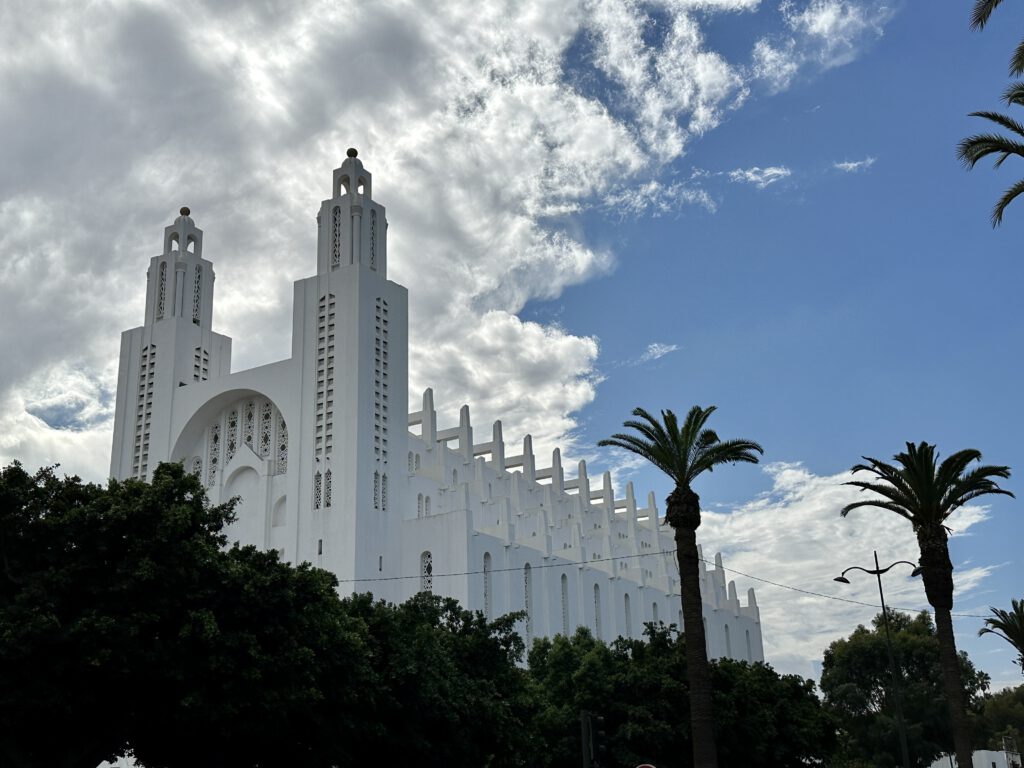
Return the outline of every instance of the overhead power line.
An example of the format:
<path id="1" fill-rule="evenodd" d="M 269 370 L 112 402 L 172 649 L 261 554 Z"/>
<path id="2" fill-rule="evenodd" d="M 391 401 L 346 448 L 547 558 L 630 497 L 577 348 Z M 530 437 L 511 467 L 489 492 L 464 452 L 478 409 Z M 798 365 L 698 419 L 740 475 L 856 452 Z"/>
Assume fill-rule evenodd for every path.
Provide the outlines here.
<path id="1" fill-rule="evenodd" d="M 772 586 L 815 597 L 868 607 L 881 610 L 881 606 L 873 603 L 814 591 L 779 582 L 759 576 L 723 566 L 722 570 Z M 676 555 L 675 550 L 656 551 L 611 557 L 596 558 L 585 561 L 571 561 L 556 563 L 530 564 L 533 569 L 581 567 L 598 563 L 654 556 Z M 399 581 L 422 578 L 420 574 L 387 576 L 352 579 L 339 579 L 340 584 L 363 584 Z M 479 575 L 486 573 L 483 569 L 442 573 L 431 573 L 433 579 Z M 890 606 L 890 609 L 914 613 L 926 612 L 931 613 L 927 608 L 922 609 Z M 951 613 L 954 617 L 983 619 L 990 618 L 984 615 L 961 613 Z M 519 571 L 518 567 L 492 568 L 487 573 L 497 573 Z M 698 558 L 702 563 L 718 568 L 717 564 L 704 558 Z"/>

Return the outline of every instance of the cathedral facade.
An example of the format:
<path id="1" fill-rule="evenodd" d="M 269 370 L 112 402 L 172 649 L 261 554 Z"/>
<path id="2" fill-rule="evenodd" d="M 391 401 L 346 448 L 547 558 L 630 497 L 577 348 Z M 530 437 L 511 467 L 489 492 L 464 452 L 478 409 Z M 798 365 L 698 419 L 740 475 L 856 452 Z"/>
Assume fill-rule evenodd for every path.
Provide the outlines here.
<path id="1" fill-rule="evenodd" d="M 608 472 L 592 483 L 585 462 L 564 468 L 557 448 L 548 461 L 538 461 L 529 436 L 510 450 L 498 421 L 480 435 L 463 405 L 458 425 L 439 426 L 429 388 L 410 412 L 408 389 L 408 305 L 406 288 L 387 279 L 387 224 L 384 208 L 373 199 L 371 176 L 351 149 L 318 212 L 317 274 L 295 283 L 291 358 L 244 371 L 231 372 L 231 339 L 212 330 L 214 271 L 203 255 L 203 237 L 186 208 L 164 233 L 162 252 L 149 261 L 144 324 L 122 333 L 111 469 L 113 478 L 146 478 L 160 461 L 178 461 L 201 478 L 213 503 L 240 497 L 229 539 L 277 551 L 288 562 L 308 561 L 335 573 L 344 593 L 369 591 L 381 598 L 399 602 L 424 589 L 452 597 L 492 618 L 511 611 L 525 611 L 520 633 L 528 640 L 589 627 L 598 638 L 640 637 L 644 621 L 682 624 L 674 539 L 660 524 L 653 493 L 639 503 L 630 483 L 619 499 Z M 714 568 L 699 564 L 709 656 L 763 661 L 760 614 L 751 588 L 742 604 L 717 555 Z"/>

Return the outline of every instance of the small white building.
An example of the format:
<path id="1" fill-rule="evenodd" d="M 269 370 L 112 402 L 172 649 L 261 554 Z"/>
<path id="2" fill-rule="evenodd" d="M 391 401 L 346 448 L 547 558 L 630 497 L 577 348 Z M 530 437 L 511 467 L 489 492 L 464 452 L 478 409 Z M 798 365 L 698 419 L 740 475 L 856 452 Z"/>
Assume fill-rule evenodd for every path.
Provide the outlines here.
<path id="1" fill-rule="evenodd" d="M 373 199 L 371 177 L 353 151 L 333 173 L 331 196 L 319 206 L 316 274 L 294 284 L 292 354 L 287 360 L 231 373 L 231 339 L 212 331 L 214 267 L 203 255 L 203 236 L 186 209 L 164 232 L 162 252 L 150 260 L 144 324 L 122 334 L 111 469 L 114 478 L 145 478 L 160 461 L 179 461 L 202 478 L 214 503 L 241 496 L 230 537 L 243 543 L 277 550 L 285 561 L 309 561 L 338 575 L 343 592 L 364 591 L 399 602 L 422 590 L 448 595 L 490 617 L 525 609 L 524 637 L 570 633 L 583 624 L 604 640 L 641 634 L 644 621 L 682 624 L 673 537 L 660 525 L 653 493 L 639 504 L 630 483 L 618 499 L 608 472 L 592 484 L 584 461 L 566 471 L 558 450 L 539 464 L 528 435 L 514 450 L 505 445 L 500 421 L 478 434 L 464 405 L 457 425 L 439 426 L 429 388 L 410 413 L 408 399 L 408 319 L 407 289 L 387 279 L 387 224 L 384 207 Z M 759 612 L 752 588 L 742 605 L 717 556 L 714 569 L 699 565 L 710 656 L 763 661 Z"/>
<path id="2" fill-rule="evenodd" d="M 1018 753 L 1010 751 L 975 750 L 972 754 L 972 768 L 1021 768 L 1021 758 Z M 949 755 L 942 755 L 931 764 L 930 768 L 956 768 L 955 756 Z"/>

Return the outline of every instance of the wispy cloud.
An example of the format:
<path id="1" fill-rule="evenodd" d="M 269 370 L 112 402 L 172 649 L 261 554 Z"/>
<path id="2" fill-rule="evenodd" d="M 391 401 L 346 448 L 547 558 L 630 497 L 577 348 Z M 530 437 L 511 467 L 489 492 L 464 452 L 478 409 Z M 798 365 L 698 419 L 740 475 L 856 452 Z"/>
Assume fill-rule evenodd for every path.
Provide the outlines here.
<path id="1" fill-rule="evenodd" d="M 788 88 L 800 70 L 810 68 L 820 71 L 847 64 L 855 60 L 870 43 L 882 36 L 886 24 L 893 15 L 893 7 L 884 0 L 869 0 L 862 2 L 851 0 L 812 0 L 806 3 L 783 0 L 779 7 L 787 29 L 785 33 L 763 37 L 755 43 L 751 56 L 751 69 L 755 77 L 766 82 L 771 90 L 778 91 Z"/>
<path id="2" fill-rule="evenodd" d="M 870 168 L 876 162 L 876 158 L 872 156 L 866 156 L 863 160 L 857 161 L 850 161 L 834 162 L 833 165 L 834 168 L 844 172 L 851 173 L 856 172 Z"/>
<path id="3" fill-rule="evenodd" d="M 635 362 L 636 365 L 647 363 L 661 358 L 680 349 L 679 345 L 655 342 L 648 345 L 646 349 Z"/>
<path id="4" fill-rule="evenodd" d="M 792 172 L 789 168 L 782 166 L 772 166 L 764 168 L 755 166 L 747 169 L 735 169 L 728 172 L 729 179 L 734 182 L 754 184 L 757 188 L 762 189 L 776 182 L 791 176 Z"/>
<path id="5" fill-rule="evenodd" d="M 605 197 L 605 207 L 619 213 L 624 217 L 634 218 L 646 214 L 655 217 L 677 211 L 684 205 L 696 204 L 711 212 L 716 212 L 717 204 L 705 190 L 681 183 L 664 184 L 656 180 L 651 181 L 611 192 Z"/>

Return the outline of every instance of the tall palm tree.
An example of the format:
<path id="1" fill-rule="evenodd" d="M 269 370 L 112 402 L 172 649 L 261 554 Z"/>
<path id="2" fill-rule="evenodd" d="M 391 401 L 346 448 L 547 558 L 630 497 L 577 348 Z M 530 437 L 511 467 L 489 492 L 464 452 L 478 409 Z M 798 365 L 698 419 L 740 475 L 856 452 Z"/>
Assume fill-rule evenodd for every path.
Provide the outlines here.
<path id="1" fill-rule="evenodd" d="M 957 156 L 969 169 L 973 168 L 979 160 L 992 155 L 996 156 L 994 167 L 999 168 L 1007 158 L 1012 155 L 1024 157 L 1024 127 L 1017 121 L 1007 115 L 989 111 L 970 112 L 971 116 L 982 117 L 1011 132 L 1013 136 L 1007 137 L 998 133 L 983 133 L 974 135 L 962 140 L 957 147 Z M 1011 185 L 997 202 L 992 211 L 991 218 L 993 228 L 1001 224 L 1005 208 L 1018 196 L 1024 192 L 1024 178 Z M 1024 82 L 1012 83 L 1002 96 L 1008 106 L 1015 105 L 1024 106 Z"/>
<path id="2" fill-rule="evenodd" d="M 906 451 L 895 455 L 896 466 L 865 456 L 866 464 L 857 464 L 851 469 L 855 473 L 863 471 L 875 474 L 877 482 L 856 480 L 845 483 L 875 493 L 878 497 L 849 504 L 840 511 L 843 517 L 859 507 L 876 507 L 894 512 L 911 522 L 919 544 L 921 573 L 928 601 L 933 608 L 940 653 L 940 664 L 952 728 L 954 745 L 959 768 L 972 768 L 972 754 L 969 731 L 951 616 L 953 601 L 953 569 L 948 550 L 948 528 L 945 524 L 951 513 L 969 501 L 987 494 L 1014 495 L 999 487 L 992 478 L 1009 478 L 1009 467 L 981 465 L 968 470 L 969 464 L 982 458 L 979 451 L 970 448 L 950 455 L 939 466 L 935 445 L 906 443 Z"/>
<path id="3" fill-rule="evenodd" d="M 717 768 L 717 756 L 712 715 L 712 694 L 700 591 L 696 530 L 701 524 L 700 499 L 690 486 L 699 475 L 722 464 L 740 462 L 757 463 L 763 448 L 755 442 L 740 439 L 721 441 L 714 431 L 705 426 L 716 407 L 693 406 L 681 426 L 672 410 L 662 410 L 660 422 L 643 408 L 635 408 L 631 414 L 639 419 L 625 421 L 623 426 L 637 433 L 618 433 L 599 441 L 598 445 L 622 448 L 650 461 L 674 481 L 675 487 L 666 499 L 666 521 L 674 530 L 679 569 L 691 711 L 691 730 L 695 768 Z"/>
<path id="4" fill-rule="evenodd" d="M 1024 673 L 1024 600 L 1011 599 L 1012 610 L 1008 611 L 1002 609 L 990 608 L 993 616 L 985 620 L 985 627 L 979 630 L 979 636 L 990 633 L 998 636 L 1010 643 L 1019 655 L 1016 661 Z"/>

